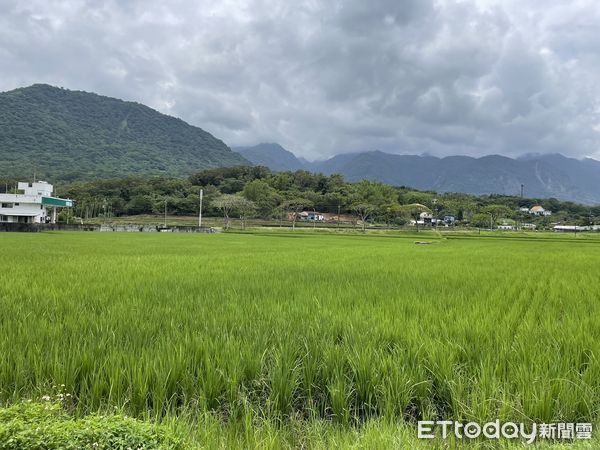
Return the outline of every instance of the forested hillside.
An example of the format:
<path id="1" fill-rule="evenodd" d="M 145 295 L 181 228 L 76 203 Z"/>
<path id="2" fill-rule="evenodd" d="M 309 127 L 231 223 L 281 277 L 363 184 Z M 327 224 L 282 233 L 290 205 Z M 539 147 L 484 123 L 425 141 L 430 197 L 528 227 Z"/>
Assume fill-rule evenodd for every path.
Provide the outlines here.
<path id="1" fill-rule="evenodd" d="M 144 105 L 84 92 L 67 90 L 46 85 L 33 86 L 0 93 L 0 176 L 15 176 L 31 178 L 35 172 L 38 178 L 59 181 L 81 180 L 139 174 L 164 175 L 182 175 L 209 168 L 247 164 L 245 159 L 228 148 L 223 142 L 200 128 L 192 126 L 179 119 L 162 114 Z"/>

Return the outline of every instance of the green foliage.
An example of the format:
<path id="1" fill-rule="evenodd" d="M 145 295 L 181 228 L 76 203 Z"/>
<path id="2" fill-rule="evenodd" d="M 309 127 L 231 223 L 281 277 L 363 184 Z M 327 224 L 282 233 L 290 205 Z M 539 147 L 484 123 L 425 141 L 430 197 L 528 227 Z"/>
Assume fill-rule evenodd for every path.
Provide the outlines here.
<path id="1" fill-rule="evenodd" d="M 298 214 L 305 209 L 309 208 L 313 206 L 313 202 L 305 197 L 296 196 L 285 200 L 281 205 L 282 212 L 286 212 L 291 215 L 293 227 L 295 227 L 296 222 L 298 218 Z"/>
<path id="2" fill-rule="evenodd" d="M 199 433 L 200 448 L 406 448 L 431 448 L 430 443 L 413 445 L 415 419 L 546 421 L 598 421 L 600 399 L 600 334 L 597 274 L 592 269 L 599 261 L 599 237 L 538 234 L 539 238 L 475 238 L 465 235 L 444 239 L 433 233 L 426 236 L 434 245 L 416 246 L 417 235 L 336 235 L 272 232 L 254 235 L 225 233 L 212 235 L 162 234 L 57 233 L 7 234 L 0 239 L 0 251 L 7 262 L 0 274 L 0 403 L 16 405 L 0 415 L 0 436 L 20 437 L 15 449 L 35 440 L 38 426 L 47 442 L 62 442 L 53 448 L 70 448 L 59 439 L 78 439 L 74 448 L 85 448 L 89 439 L 149 439 L 162 437 L 156 426 L 127 419 L 122 415 L 169 424 L 180 421 L 190 425 L 190 434 Z M 22 398 L 41 398 L 51 384 L 63 384 L 73 399 L 47 419 L 24 420 L 46 411 L 20 412 Z M 116 409 L 120 414 L 104 419 L 96 413 Z"/>
<path id="3" fill-rule="evenodd" d="M 486 214 L 490 216 L 492 222 L 495 223 L 501 218 L 509 218 L 513 216 L 514 212 L 510 208 L 505 205 L 488 205 L 481 209 L 481 213 Z"/>
<path id="4" fill-rule="evenodd" d="M 281 203 L 281 195 L 265 181 L 257 179 L 249 182 L 244 186 L 243 193 L 244 197 L 254 202 L 257 208 L 257 212 L 260 217 L 267 218 L 273 215 L 273 213 L 277 205 Z"/>
<path id="5" fill-rule="evenodd" d="M 600 389 L 598 305 L 595 273 L 589 270 L 597 260 L 599 240 L 590 236 L 573 245 L 572 238 L 522 239 L 446 239 L 425 248 L 414 244 L 414 237 L 275 235 L 230 235 L 67 234 L 3 235 L 0 250 L 10 264 L 3 268 L 0 289 L 2 332 L 0 336 L 0 401 L 37 397 L 50 383 L 65 384 L 78 415 L 118 406 L 128 415 L 160 418 L 197 411 L 242 418 L 248 406 L 269 417 L 286 420 L 292 415 L 330 419 L 347 426 L 379 417 L 399 421 L 420 416 L 558 420 L 596 420 Z M 30 267 L 52 266 L 32 277 Z M 577 284 L 564 284 L 565 279 L 575 279 Z"/>
<path id="6" fill-rule="evenodd" d="M 398 197 L 398 191 L 391 186 L 377 182 L 365 181 L 367 180 L 352 184 L 351 199 L 353 204 L 371 205 L 373 209 L 381 207 L 397 201 Z"/>
<path id="7" fill-rule="evenodd" d="M 199 128 L 191 126 L 179 119 L 161 114 L 143 105 L 79 91 L 71 91 L 45 85 L 35 85 L 0 94 L 0 173 L 29 179 L 36 173 L 37 178 L 55 181 L 71 181 L 141 174 L 164 175 L 183 175 L 207 168 L 248 163 L 238 154 L 233 152 L 221 141 Z"/>
<path id="8" fill-rule="evenodd" d="M 213 200 L 213 206 L 217 208 L 222 212 L 225 222 L 225 227 L 229 228 L 231 215 L 235 213 L 239 216 L 242 221 L 242 228 L 245 228 L 245 220 L 256 211 L 256 206 L 254 202 L 245 198 L 240 195 L 226 194 L 222 194 Z"/>
<path id="9" fill-rule="evenodd" d="M 183 450 L 189 447 L 172 431 L 164 426 L 138 420 L 119 414 L 93 414 L 79 418 L 67 413 L 62 404 L 56 402 L 46 401 L 44 402 L 21 402 L 5 408 L 0 408 L 0 450 L 83 450 L 147 449 L 166 450 Z"/>
<path id="10" fill-rule="evenodd" d="M 266 178 L 270 176 L 270 172 L 268 168 L 257 166 L 237 166 L 233 167 L 224 167 L 206 170 L 192 174 L 189 178 L 191 183 L 195 185 L 205 186 L 209 185 L 220 186 L 227 180 L 238 180 L 245 183 Z"/>
<path id="11" fill-rule="evenodd" d="M 489 229 L 491 225 L 492 227 L 493 221 L 490 217 L 490 215 L 482 213 L 478 213 L 478 214 L 473 215 L 470 223 L 474 227 L 483 228 L 487 228 Z"/>
<path id="12" fill-rule="evenodd" d="M 474 196 L 453 193 L 437 194 L 389 186 L 381 183 L 367 181 L 347 183 L 338 175 L 312 174 L 306 171 L 273 173 L 263 167 L 238 166 L 211 169 L 195 173 L 188 178 L 162 177 L 129 177 L 77 182 L 57 186 L 57 195 L 76 199 L 75 216 L 83 218 L 144 214 L 162 214 L 167 201 L 169 215 L 197 215 L 199 205 L 199 190 L 204 189 L 204 212 L 206 216 L 220 216 L 223 212 L 214 202 L 221 194 L 242 196 L 254 203 L 255 209 L 249 216 L 265 219 L 281 218 L 282 213 L 305 209 L 334 214 L 341 213 L 374 223 L 397 224 L 413 220 L 423 211 L 430 211 L 436 219 L 448 215 L 456 217 L 461 223 L 473 225 L 474 214 L 488 214 L 494 223 L 501 219 L 515 218 L 522 222 L 532 222 L 541 227 L 549 227 L 552 222 L 589 224 L 600 219 L 600 207 L 590 207 L 554 200 L 528 199 L 500 196 Z M 517 212 L 521 206 L 530 207 L 537 204 L 550 206 L 553 213 L 552 217 L 538 217 Z M 302 204 L 291 207 L 299 198 Z M 10 181 L 7 186 L 13 186 L 14 182 Z"/>

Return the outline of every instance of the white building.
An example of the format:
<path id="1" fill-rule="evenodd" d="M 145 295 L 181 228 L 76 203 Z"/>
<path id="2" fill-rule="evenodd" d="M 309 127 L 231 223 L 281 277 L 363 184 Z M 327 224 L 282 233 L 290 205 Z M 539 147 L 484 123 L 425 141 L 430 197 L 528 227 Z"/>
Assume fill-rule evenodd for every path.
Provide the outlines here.
<path id="1" fill-rule="evenodd" d="M 536 229 L 536 225 L 532 223 L 521 223 L 520 226 L 521 229 L 525 229 L 534 230 Z"/>
<path id="2" fill-rule="evenodd" d="M 532 207 L 529 211 L 530 214 L 538 216 L 549 216 L 552 214 L 551 211 L 545 210 L 542 206 L 538 205 Z"/>
<path id="3" fill-rule="evenodd" d="M 324 221 L 325 219 L 324 215 L 321 213 L 307 211 L 309 212 L 303 212 L 302 211 L 301 216 L 304 220 L 313 221 Z"/>
<path id="4" fill-rule="evenodd" d="M 73 206 L 73 201 L 68 199 L 63 199 L 52 196 L 53 190 L 53 186 L 47 182 L 41 181 L 31 183 L 19 182 L 17 187 L 18 193 L 14 194 L 4 193 L 0 195 L 0 222 L 17 223 L 56 223 L 56 218 L 57 208 L 61 207 L 65 207 L 69 208 Z M 48 208 L 52 208 L 50 215 Z"/>
<path id="5" fill-rule="evenodd" d="M 497 226 L 498 231 L 499 230 L 513 230 L 515 229 L 514 225 L 506 223 L 504 223 Z"/>
<path id="6" fill-rule="evenodd" d="M 590 231 L 590 227 L 585 226 L 569 225 L 557 225 L 552 229 L 557 232 L 579 232 Z"/>

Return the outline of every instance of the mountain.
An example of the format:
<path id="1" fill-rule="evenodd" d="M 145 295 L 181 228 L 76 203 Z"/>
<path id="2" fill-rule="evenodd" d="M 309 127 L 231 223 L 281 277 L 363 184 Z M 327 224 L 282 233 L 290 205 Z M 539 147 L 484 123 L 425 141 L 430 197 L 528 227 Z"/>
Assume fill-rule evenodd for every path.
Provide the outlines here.
<path id="1" fill-rule="evenodd" d="M 338 155 L 320 163 L 314 169 L 327 174 L 340 173 L 350 181 L 357 181 L 363 179 L 383 182 L 387 184 L 409 186 L 420 189 L 430 189 L 436 182 L 438 172 L 440 168 L 439 159 L 427 156 L 405 155 L 394 155 L 378 151 Z"/>
<path id="2" fill-rule="evenodd" d="M 553 197 L 559 199 L 591 204 L 600 203 L 600 162 L 591 159 L 579 160 L 565 157 L 561 155 L 543 155 L 532 158 L 514 159 L 497 155 L 492 155 L 476 158 L 465 156 L 455 156 L 440 158 L 430 156 L 394 155 L 376 151 L 349 155 L 339 155 L 321 163 L 317 169 L 326 174 L 339 173 L 352 181 L 367 179 L 379 181 L 395 185 L 403 185 L 421 189 L 442 192 L 460 192 L 478 195 L 489 194 L 519 195 L 522 183 L 527 197 L 546 198 Z"/>
<path id="3" fill-rule="evenodd" d="M 47 85 L 34 85 L 28 87 L 0 93 L 0 176 L 25 177 L 29 179 L 35 173 L 41 179 L 68 181 L 136 174 L 181 175 L 208 168 L 248 164 L 247 160 L 231 150 L 221 141 L 202 129 L 190 125 L 179 119 L 162 114 L 144 105 L 80 91 L 72 91 Z"/>
<path id="4" fill-rule="evenodd" d="M 325 161 L 307 162 L 277 144 L 261 144 L 251 147 L 240 147 L 234 152 L 221 141 L 204 130 L 140 104 L 80 91 L 72 91 L 47 85 L 32 86 L 0 93 L 0 177 L 30 179 L 35 172 L 38 179 L 53 181 L 68 181 L 131 175 L 185 175 L 208 168 L 253 164 L 266 166 L 275 171 L 308 170 L 327 174 L 338 173 L 350 181 L 366 179 L 427 190 L 476 194 L 496 194 L 518 195 L 523 183 L 527 197 L 554 198 L 589 204 L 600 204 L 600 162 L 589 158 L 580 160 L 557 154 L 529 154 L 516 159 L 493 155 L 477 158 L 462 156 L 439 158 L 431 156 L 399 155 L 377 151 L 337 155 Z"/>
<path id="5" fill-rule="evenodd" d="M 545 155 L 538 155 L 534 158 L 529 158 L 525 157 L 522 159 L 536 160 L 540 161 L 567 175 L 569 179 L 574 181 L 579 189 L 584 192 L 594 193 L 598 191 L 600 182 L 600 161 L 589 158 L 585 158 L 581 160 L 566 157 L 560 154 L 549 154 Z M 595 201 L 589 203 L 598 202 L 597 198 Z"/>
<path id="6" fill-rule="evenodd" d="M 255 146 L 247 147 L 234 147 L 233 150 L 238 153 L 251 162 L 256 165 L 265 166 L 274 171 L 293 171 L 306 169 L 305 164 L 298 159 L 295 155 L 278 144 L 274 143 L 263 143 Z"/>
<path id="7" fill-rule="evenodd" d="M 566 157 L 560 154 L 540 155 L 528 155 L 515 159 L 497 155 L 492 155 L 476 158 L 465 156 L 453 156 L 441 158 L 430 156 L 404 155 L 391 154 L 378 151 L 350 154 L 341 154 L 324 161 L 304 162 L 303 167 L 309 170 L 326 174 L 339 173 L 351 182 L 366 179 L 399 186 L 403 185 L 423 190 L 432 190 L 440 192 L 460 192 L 477 195 L 490 194 L 519 195 L 522 183 L 527 197 L 544 198 L 554 197 L 561 200 L 574 201 L 587 204 L 600 204 L 600 162 L 589 158 L 581 160 Z M 276 165 L 264 164 L 275 170 L 279 170 Z"/>

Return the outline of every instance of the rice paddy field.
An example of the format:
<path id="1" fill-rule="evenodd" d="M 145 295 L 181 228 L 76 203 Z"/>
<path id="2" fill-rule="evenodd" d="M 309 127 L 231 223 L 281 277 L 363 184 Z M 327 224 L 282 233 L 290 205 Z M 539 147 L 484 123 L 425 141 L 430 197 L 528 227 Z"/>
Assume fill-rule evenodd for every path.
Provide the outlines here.
<path id="1" fill-rule="evenodd" d="M 6 411 L 28 402 L 48 401 L 76 423 L 90 417 L 126 417 L 161 427 L 181 439 L 181 448 L 450 448 L 467 446 L 466 442 L 417 440 L 416 420 L 432 420 L 599 423 L 600 404 L 600 238 L 592 235 L 529 235 L 349 234 L 265 231 L 245 234 L 93 233 L 0 234 L 0 401 Z M 544 443 L 542 448 L 600 448 L 599 439 L 587 441 Z M 523 441 L 479 442 L 469 443 L 468 448 L 512 448 L 524 445 Z M 15 448 L 1 441 L 10 438 L 0 409 L 0 449 Z M 414 245 L 418 239 L 431 245 Z"/>

